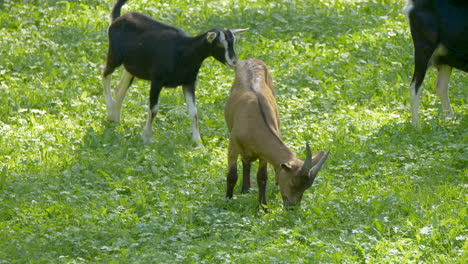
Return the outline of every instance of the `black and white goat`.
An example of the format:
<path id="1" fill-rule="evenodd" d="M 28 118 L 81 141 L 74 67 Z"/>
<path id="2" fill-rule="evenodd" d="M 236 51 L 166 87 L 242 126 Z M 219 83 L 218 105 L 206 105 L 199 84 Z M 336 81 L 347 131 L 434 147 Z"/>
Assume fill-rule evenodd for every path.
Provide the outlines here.
<path id="1" fill-rule="evenodd" d="M 468 1 L 464 0 L 408 0 L 408 3 L 404 10 L 407 16 L 409 23 L 415 51 L 414 55 L 415 59 L 415 63 L 414 72 L 410 89 L 411 93 L 412 115 L 412 122 L 414 126 L 419 126 L 418 108 L 421 92 L 420 88 L 425 76 L 428 67 L 432 65 L 436 67 L 438 71 L 436 86 L 437 93 L 441 100 L 443 108 L 449 117 L 453 117 L 453 113 L 448 94 L 448 84 L 452 69 L 453 67 L 464 71 L 468 71 Z"/>
<path id="2" fill-rule="evenodd" d="M 212 56 L 222 63 L 232 67 L 236 64 L 237 58 L 234 50 L 235 34 L 248 29 L 226 30 L 214 29 L 198 36 L 192 37 L 179 28 L 164 24 L 144 14 L 130 12 L 120 16 L 122 7 L 128 0 L 118 0 L 114 6 L 111 15 L 111 23 L 108 30 L 109 40 L 109 46 L 107 60 L 103 73 L 103 83 L 108 113 L 108 121 L 119 122 L 123 100 L 134 77 L 151 81 L 148 118 L 142 135 L 144 140 L 148 141 L 152 135 L 152 123 L 158 111 L 158 98 L 163 87 L 173 87 L 182 86 L 192 124 L 193 141 L 201 145 L 201 139 L 198 126 L 197 110 L 195 104 L 195 85 L 198 73 L 203 61 L 208 57 Z M 114 99 L 110 88 L 111 76 L 115 69 L 123 64 L 124 68 L 122 77 L 114 92 Z"/>

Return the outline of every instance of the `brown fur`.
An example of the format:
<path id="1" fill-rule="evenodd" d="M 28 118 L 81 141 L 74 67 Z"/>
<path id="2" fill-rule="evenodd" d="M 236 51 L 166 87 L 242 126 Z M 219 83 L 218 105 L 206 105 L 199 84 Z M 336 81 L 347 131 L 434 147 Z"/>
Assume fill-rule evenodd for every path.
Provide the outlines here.
<path id="1" fill-rule="evenodd" d="M 240 154 L 244 168 L 242 192 L 247 192 L 250 187 L 250 163 L 259 159 L 259 170 L 257 176 L 259 188 L 259 202 L 263 205 L 267 204 L 265 194 L 267 178 L 267 163 L 272 164 L 277 172 L 277 184 L 279 184 L 285 206 L 296 205 L 302 198 L 303 192 L 312 185 L 318 171 L 328 156 L 328 152 L 321 151 L 313 158 L 308 154 L 310 161 L 306 164 L 298 158 L 280 138 L 280 122 L 272 79 L 265 64 L 261 61 L 256 59 L 248 59 L 237 63 L 235 68 L 236 72 L 236 77 L 225 107 L 225 118 L 230 133 L 228 155 L 227 197 L 232 199 L 233 189 L 237 180 L 237 159 Z M 313 165 L 317 167 L 312 170 Z M 313 171 L 314 175 L 309 174 Z"/>

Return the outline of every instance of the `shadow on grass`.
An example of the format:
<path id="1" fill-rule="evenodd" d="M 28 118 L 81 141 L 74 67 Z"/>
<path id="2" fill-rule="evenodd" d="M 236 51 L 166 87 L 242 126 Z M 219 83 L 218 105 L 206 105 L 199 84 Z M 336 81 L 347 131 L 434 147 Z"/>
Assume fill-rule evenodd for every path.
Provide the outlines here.
<path id="1" fill-rule="evenodd" d="M 394 177 L 415 184 L 422 184 L 435 187 L 447 184 L 459 185 L 464 183 L 465 179 L 460 178 L 462 171 L 466 169 L 467 157 L 464 153 L 467 147 L 465 138 L 468 131 L 468 119 L 466 115 L 457 115 L 455 120 L 447 121 L 442 118 L 434 118 L 423 123 L 421 129 L 414 128 L 409 121 L 404 123 L 394 122 L 382 126 L 365 135 L 361 134 L 357 137 L 349 135 L 352 139 L 348 143 L 340 145 L 348 150 L 341 150 L 335 160 L 342 162 L 348 160 L 350 171 L 341 177 L 350 180 L 356 175 L 368 179 L 380 180 L 381 177 Z"/>

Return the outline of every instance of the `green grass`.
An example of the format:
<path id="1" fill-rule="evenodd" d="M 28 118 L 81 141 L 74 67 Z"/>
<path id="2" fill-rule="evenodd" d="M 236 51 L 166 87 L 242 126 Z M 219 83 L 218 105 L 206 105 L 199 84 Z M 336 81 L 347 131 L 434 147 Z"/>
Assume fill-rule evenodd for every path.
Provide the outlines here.
<path id="1" fill-rule="evenodd" d="M 435 76 L 434 69 L 428 72 L 420 105 L 421 129 L 417 130 L 410 125 L 409 90 L 413 64 L 413 50 L 407 23 L 402 12 L 405 1 L 376 0 L 370 1 L 333 0 L 312 1 L 288 0 L 187 1 L 132 1 L 123 9 L 144 12 L 163 21 L 183 28 L 193 35 L 218 27 L 252 29 L 239 38 L 236 49 L 239 59 L 254 57 L 264 60 L 271 70 L 276 86 L 284 139 L 301 158 L 305 157 L 305 143 L 310 142 L 314 149 L 331 149 L 331 154 L 313 187 L 306 191 L 300 210 L 284 211 L 271 169 L 267 197 L 271 213 L 265 214 L 258 208 L 256 184 L 250 194 L 240 195 L 238 183 L 233 201 L 225 200 L 227 132 L 223 117 L 224 103 L 234 76 L 232 71 L 211 58 L 206 60 L 200 72 L 197 93 L 200 124 L 205 149 L 194 149 L 191 141 L 191 127 L 181 89 L 162 91 L 160 111 L 154 125 L 154 141 L 145 146 L 139 136 L 145 123 L 149 83 L 141 80 L 134 82 L 125 101 L 121 125 L 106 123 L 106 112 L 100 77 L 106 54 L 108 17 L 113 1 L 3 0 L 0 6 L 0 263 L 464 263 L 467 258 L 467 205 L 468 139 L 467 74 L 455 70 L 450 85 L 450 95 L 456 116 L 453 120 L 446 120 L 433 86 Z"/>

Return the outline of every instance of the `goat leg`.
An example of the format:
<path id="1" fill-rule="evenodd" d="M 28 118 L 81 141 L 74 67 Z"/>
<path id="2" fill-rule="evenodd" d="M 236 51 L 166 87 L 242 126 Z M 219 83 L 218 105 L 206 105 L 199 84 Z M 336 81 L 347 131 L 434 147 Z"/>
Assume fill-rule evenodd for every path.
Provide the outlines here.
<path id="1" fill-rule="evenodd" d="M 227 176 L 227 186 L 226 197 L 230 199 L 232 199 L 233 195 L 234 187 L 236 184 L 238 176 L 237 171 L 237 166 L 231 166 L 233 167 L 229 167 L 229 170 Z"/>
<path id="2" fill-rule="evenodd" d="M 103 75 L 102 83 L 104 90 L 104 94 L 106 102 L 107 109 L 108 115 L 107 119 L 111 122 L 115 122 L 115 118 L 113 115 L 113 111 L 115 108 L 115 102 L 112 96 L 111 87 L 110 89 L 111 81 L 111 74 L 106 74 L 108 75 Z"/>
<path id="3" fill-rule="evenodd" d="M 454 115 L 453 110 L 451 106 L 450 101 L 448 94 L 448 86 L 451 73 L 452 69 L 453 68 L 447 65 L 442 65 L 438 67 L 438 73 L 436 83 L 436 90 L 437 94 L 440 98 L 445 114 L 451 119 Z"/>
<path id="4" fill-rule="evenodd" d="M 128 90 L 128 89 L 132 82 L 134 78 L 134 76 L 124 69 L 122 73 L 122 76 L 120 81 L 114 92 L 115 103 L 113 108 L 109 113 L 109 119 L 113 121 L 114 122 L 120 122 L 121 111 L 123 102 Z"/>
<path id="5" fill-rule="evenodd" d="M 261 159 L 259 161 L 259 166 L 257 176 L 257 182 L 259 190 L 259 202 L 265 212 L 267 212 L 267 208 L 265 207 L 267 203 L 266 200 L 266 195 L 267 175 L 267 163 L 265 160 Z"/>
<path id="6" fill-rule="evenodd" d="M 228 157 L 228 172 L 226 182 L 227 182 L 227 186 L 226 197 L 232 200 L 234 188 L 237 182 L 238 177 L 237 168 L 237 161 L 239 154 L 235 145 L 233 142 L 235 140 L 231 139 L 229 140 Z"/>
<path id="7" fill-rule="evenodd" d="M 154 80 L 151 84 L 150 97 L 149 109 L 148 113 L 148 117 L 146 125 L 142 134 L 144 142 L 148 142 L 151 139 L 152 135 L 152 124 L 155 117 L 158 111 L 158 101 L 160 93 L 162 89 L 162 85 L 155 81 Z"/>
<path id="8" fill-rule="evenodd" d="M 203 146 L 200 134 L 199 132 L 198 119 L 197 109 L 195 103 L 195 84 L 190 84 L 192 85 L 184 85 L 183 88 L 184 95 L 186 103 L 188 107 L 188 111 L 192 124 L 192 141 L 200 146 Z"/>
<path id="9" fill-rule="evenodd" d="M 250 176 L 251 162 L 242 160 L 243 168 L 243 181 L 242 186 L 241 193 L 247 193 L 250 189 L 251 186 L 250 181 Z"/>

